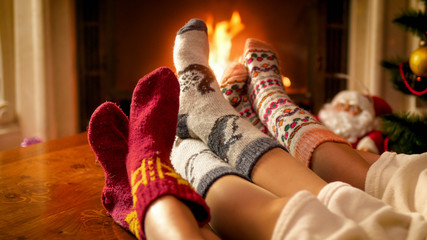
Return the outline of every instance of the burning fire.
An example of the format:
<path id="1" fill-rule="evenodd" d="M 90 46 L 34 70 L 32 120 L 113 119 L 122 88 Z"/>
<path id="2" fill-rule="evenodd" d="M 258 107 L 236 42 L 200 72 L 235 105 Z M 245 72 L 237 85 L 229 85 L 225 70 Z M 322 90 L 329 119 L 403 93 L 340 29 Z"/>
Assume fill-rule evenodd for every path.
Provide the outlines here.
<path id="1" fill-rule="evenodd" d="M 222 21 L 218 23 L 213 28 L 213 17 L 209 16 L 206 23 L 208 29 L 209 43 L 210 47 L 209 60 L 209 64 L 214 72 L 219 82 L 225 68 L 230 61 L 230 53 L 232 45 L 232 39 L 240 32 L 245 28 L 241 21 L 241 18 L 238 11 L 234 11 L 231 17 L 230 21 Z"/>
<path id="2" fill-rule="evenodd" d="M 291 80 L 289 78 L 282 75 L 282 81 L 285 87 L 287 88 L 291 86 Z"/>
<path id="3" fill-rule="evenodd" d="M 227 65 L 230 61 L 230 54 L 232 46 L 232 39 L 245 28 L 244 24 L 242 23 L 240 15 L 238 11 L 234 11 L 231 17 L 230 21 L 222 21 L 218 23 L 213 28 L 213 18 L 210 14 L 207 19 L 206 23 L 208 30 L 209 44 L 210 48 L 209 57 L 209 64 L 212 69 L 217 77 L 217 81 L 219 82 L 225 69 Z M 288 77 L 282 76 L 282 80 L 285 87 L 290 87 L 291 83 L 290 79 Z"/>

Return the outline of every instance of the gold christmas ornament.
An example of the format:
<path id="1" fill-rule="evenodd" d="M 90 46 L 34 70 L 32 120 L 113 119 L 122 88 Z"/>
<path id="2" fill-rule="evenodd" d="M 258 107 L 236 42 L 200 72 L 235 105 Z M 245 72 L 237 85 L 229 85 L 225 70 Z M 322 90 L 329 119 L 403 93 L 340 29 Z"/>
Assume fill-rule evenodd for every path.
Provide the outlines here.
<path id="1" fill-rule="evenodd" d="M 427 77 L 427 47 L 426 45 L 420 47 L 411 53 L 409 63 L 412 72 L 418 76 L 423 77 Z"/>

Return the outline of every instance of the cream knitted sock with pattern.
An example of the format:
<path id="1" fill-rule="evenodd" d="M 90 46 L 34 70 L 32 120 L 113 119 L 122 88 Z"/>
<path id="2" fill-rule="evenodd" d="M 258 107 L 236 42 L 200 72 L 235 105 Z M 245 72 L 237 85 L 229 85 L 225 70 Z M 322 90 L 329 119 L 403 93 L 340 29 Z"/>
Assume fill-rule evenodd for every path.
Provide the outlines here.
<path id="1" fill-rule="evenodd" d="M 192 19 L 183 27 L 178 31 L 175 42 L 174 51 L 174 63 L 178 74 L 178 78 L 180 86 L 180 103 L 177 134 L 181 139 L 190 138 L 199 138 L 218 156 L 249 178 L 253 167 L 262 155 L 273 148 L 282 147 L 274 139 L 270 138 L 251 125 L 251 123 L 241 117 L 230 105 L 223 97 L 213 72 L 208 65 L 208 57 L 209 49 L 207 32 L 207 28 L 204 22 L 198 19 Z"/>

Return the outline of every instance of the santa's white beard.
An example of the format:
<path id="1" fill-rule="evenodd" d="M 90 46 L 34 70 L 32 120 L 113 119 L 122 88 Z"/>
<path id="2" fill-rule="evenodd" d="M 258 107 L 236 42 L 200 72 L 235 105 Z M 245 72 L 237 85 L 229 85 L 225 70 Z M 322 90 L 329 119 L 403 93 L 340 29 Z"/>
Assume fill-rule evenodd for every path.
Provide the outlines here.
<path id="1" fill-rule="evenodd" d="M 330 104 L 326 104 L 319 112 L 319 118 L 325 126 L 336 134 L 342 137 L 347 139 L 351 143 L 356 142 L 359 138 L 363 136 L 367 133 L 373 130 L 374 126 L 374 117 L 371 113 L 367 111 L 363 111 L 359 114 L 354 116 L 344 111 L 337 111 L 334 106 Z"/>

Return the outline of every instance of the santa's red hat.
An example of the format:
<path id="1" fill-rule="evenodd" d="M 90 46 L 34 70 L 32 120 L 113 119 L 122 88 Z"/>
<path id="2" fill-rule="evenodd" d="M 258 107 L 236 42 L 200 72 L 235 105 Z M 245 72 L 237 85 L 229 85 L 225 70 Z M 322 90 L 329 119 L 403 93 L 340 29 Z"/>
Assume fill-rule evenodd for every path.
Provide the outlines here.
<path id="1" fill-rule="evenodd" d="M 390 114 L 392 113 L 392 109 L 390 105 L 382 98 L 375 96 L 370 96 L 374 104 L 375 115 L 378 117 L 386 114 Z"/>

